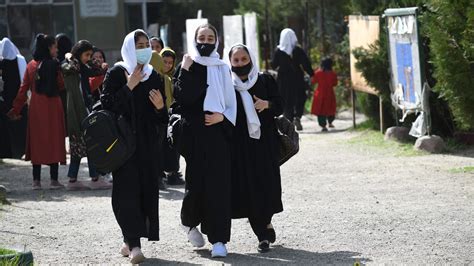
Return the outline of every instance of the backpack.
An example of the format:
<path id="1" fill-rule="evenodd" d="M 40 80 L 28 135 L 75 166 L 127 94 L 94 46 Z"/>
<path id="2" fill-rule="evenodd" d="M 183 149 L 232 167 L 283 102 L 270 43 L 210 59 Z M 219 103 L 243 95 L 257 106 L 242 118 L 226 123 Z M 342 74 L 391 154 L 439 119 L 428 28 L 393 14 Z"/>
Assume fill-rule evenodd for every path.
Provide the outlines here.
<path id="1" fill-rule="evenodd" d="M 134 107 L 132 102 L 132 126 L 129 122 L 123 115 L 118 115 L 111 111 L 95 108 L 82 122 L 83 137 L 87 148 L 88 159 L 100 174 L 104 174 L 112 172 L 118 169 L 125 164 L 127 160 L 131 158 L 135 151 L 136 147 L 136 140 L 134 126 Z"/>

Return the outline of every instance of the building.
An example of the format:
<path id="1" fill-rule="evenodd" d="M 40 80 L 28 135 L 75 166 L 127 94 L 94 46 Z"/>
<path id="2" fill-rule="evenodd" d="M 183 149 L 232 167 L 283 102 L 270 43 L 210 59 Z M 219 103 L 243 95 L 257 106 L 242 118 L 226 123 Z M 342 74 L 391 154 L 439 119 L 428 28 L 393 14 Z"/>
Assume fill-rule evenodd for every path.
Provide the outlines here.
<path id="1" fill-rule="evenodd" d="M 109 63 L 120 57 L 120 49 L 123 39 L 127 32 L 137 28 L 146 29 L 150 35 L 160 36 L 160 29 L 161 34 L 166 40 L 167 32 L 167 26 L 158 24 L 163 1 L 159 0 L 0 0 L 0 37 L 8 36 L 18 47 L 27 58 L 31 58 L 31 50 L 34 38 L 39 33 L 53 34 L 64 33 L 74 42 L 85 38 L 106 52 Z"/>

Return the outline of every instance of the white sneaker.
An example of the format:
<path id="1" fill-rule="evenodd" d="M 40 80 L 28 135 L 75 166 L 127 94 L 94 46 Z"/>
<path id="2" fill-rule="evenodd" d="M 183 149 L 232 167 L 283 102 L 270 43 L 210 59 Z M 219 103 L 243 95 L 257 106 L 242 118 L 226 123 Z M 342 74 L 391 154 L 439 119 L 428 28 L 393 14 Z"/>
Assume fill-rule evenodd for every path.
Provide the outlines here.
<path id="1" fill-rule="evenodd" d="M 186 226 L 183 226 L 183 228 L 186 232 L 187 233 L 188 241 L 193 245 L 191 246 L 199 248 L 204 247 L 205 243 L 205 241 L 201 232 L 195 227 L 191 228 Z"/>
<path id="2" fill-rule="evenodd" d="M 214 244 L 213 245 L 213 246 L 211 254 L 212 258 L 223 258 L 227 256 L 227 250 L 225 244 L 221 243 L 222 242 L 218 242 Z"/>
<path id="3" fill-rule="evenodd" d="M 120 250 L 120 254 L 125 257 L 128 257 L 130 254 L 129 246 L 125 243 L 123 243 L 121 248 Z"/>
<path id="4" fill-rule="evenodd" d="M 145 257 L 142 252 L 140 248 L 136 247 L 132 249 L 129 256 L 131 264 L 138 264 L 144 262 L 146 258 Z"/>

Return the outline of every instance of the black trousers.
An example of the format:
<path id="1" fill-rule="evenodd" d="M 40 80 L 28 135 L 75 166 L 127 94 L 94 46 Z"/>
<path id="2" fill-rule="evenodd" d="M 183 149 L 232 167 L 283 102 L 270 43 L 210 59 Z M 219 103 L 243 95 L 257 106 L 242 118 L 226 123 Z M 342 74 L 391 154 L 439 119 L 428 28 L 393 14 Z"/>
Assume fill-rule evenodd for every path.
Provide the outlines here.
<path id="1" fill-rule="evenodd" d="M 164 154 L 164 171 L 167 172 L 178 172 L 180 168 L 180 166 L 179 162 L 180 156 L 177 150 L 169 146 L 166 142 L 163 144 Z"/>
<path id="2" fill-rule="evenodd" d="M 200 223 L 202 232 L 208 236 L 209 242 L 213 244 L 219 242 L 226 243 L 230 241 L 231 225 L 231 158 L 229 137 L 225 135 L 222 123 L 216 125 L 183 132 L 183 145 L 191 146 L 190 154 L 185 157 L 187 165 L 186 170 L 186 190 L 182 205 L 181 214 L 182 224 L 189 227 L 197 227 Z"/>
<path id="3" fill-rule="evenodd" d="M 318 124 L 322 127 L 326 127 L 327 123 L 332 124 L 332 123 L 335 119 L 335 116 L 318 116 Z"/>
<path id="4" fill-rule="evenodd" d="M 252 229 L 255 234 L 260 242 L 265 240 L 269 240 L 268 230 L 267 229 L 267 225 L 271 223 L 272 217 L 250 217 L 249 220 Z"/>
<path id="5" fill-rule="evenodd" d="M 57 181 L 58 179 L 58 170 L 59 164 L 57 163 L 55 164 L 49 164 L 50 168 L 50 172 L 51 180 L 53 181 Z M 33 165 L 33 180 L 36 181 L 40 181 L 41 179 L 41 165 Z"/>
<path id="6" fill-rule="evenodd" d="M 284 117 L 286 117 L 289 121 L 293 122 L 294 118 L 302 119 L 301 118 L 304 113 L 305 105 L 307 98 L 304 88 L 301 88 L 296 90 L 296 95 L 293 95 L 292 99 L 285 99 L 284 113 Z"/>

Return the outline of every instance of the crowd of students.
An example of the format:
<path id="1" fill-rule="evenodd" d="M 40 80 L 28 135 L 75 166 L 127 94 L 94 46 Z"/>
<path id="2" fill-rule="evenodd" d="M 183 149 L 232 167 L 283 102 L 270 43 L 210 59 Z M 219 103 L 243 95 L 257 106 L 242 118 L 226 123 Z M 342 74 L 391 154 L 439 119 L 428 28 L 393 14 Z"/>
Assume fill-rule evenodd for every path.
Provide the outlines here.
<path id="1" fill-rule="evenodd" d="M 40 34 L 36 38 L 33 59 L 28 64 L 8 39 L 3 40 L 2 76 L 5 82 L 3 94 L 6 105 L 1 107 L 11 121 L 19 121 L 27 115 L 25 160 L 31 160 L 33 167 L 33 189 L 41 189 L 41 165 L 49 165 L 51 176 L 50 189 L 60 189 L 65 186 L 58 181 L 58 165 L 66 163 L 65 137 L 69 136 L 70 161 L 66 188 L 72 190 L 112 188 L 112 208 L 122 233 L 123 243 L 119 253 L 129 257 L 133 264 L 144 261 L 140 238 L 146 238 L 151 241 L 159 240 L 159 188 L 164 189 L 164 179 L 170 185 L 186 185 L 181 211 L 181 225 L 193 247 L 205 246 L 204 233 L 212 246 L 211 257 L 225 257 L 227 253 L 226 245 L 231 239 L 231 219 L 247 218 L 258 240 L 257 250 L 266 253 L 277 238 L 272 223 L 273 215 L 283 211 L 280 166 L 278 160 L 278 131 L 274 118 L 283 114 L 300 129 L 305 97 L 304 72 L 313 77 L 312 81 L 319 84 L 312 109 L 324 131 L 327 121 L 331 128 L 335 113 L 335 99 L 331 98 L 337 81 L 329 59 L 323 61 L 322 68 L 313 73 L 309 59 L 298 45 L 295 33 L 290 29 L 283 30 L 271 65 L 279 72 L 276 80 L 269 74 L 260 71 L 253 51 L 243 44 L 235 44 L 222 59 L 218 53 L 219 37 L 216 28 L 207 23 L 196 28 L 193 45 L 178 65 L 175 52 L 156 37 L 150 37 L 142 30 L 131 31 L 125 38 L 121 50 L 121 60 L 110 67 L 106 62 L 104 53 L 88 41 L 82 40 L 73 45 L 67 37 L 61 34 L 56 37 Z M 86 185 L 77 180 L 81 159 L 88 156 L 80 124 L 92 111 L 98 101 L 104 109 L 133 121 L 137 148 L 129 160 L 113 173 L 113 186 L 97 173 L 93 163 L 88 161 L 91 183 Z M 182 120 L 182 131 L 178 147 L 168 145 L 166 137 L 170 113 L 179 114 Z M 185 181 L 180 171 L 180 156 L 184 157 L 186 164 Z M 8 60 L 16 60 L 16 66 L 8 66 Z"/>

